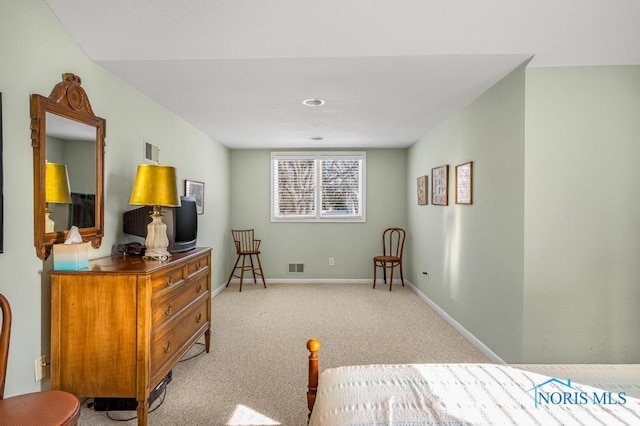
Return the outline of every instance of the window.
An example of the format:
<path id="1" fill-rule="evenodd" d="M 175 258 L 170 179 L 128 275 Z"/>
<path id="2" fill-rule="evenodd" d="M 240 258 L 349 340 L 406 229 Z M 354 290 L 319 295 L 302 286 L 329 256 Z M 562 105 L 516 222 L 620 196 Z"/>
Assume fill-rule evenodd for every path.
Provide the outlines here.
<path id="1" fill-rule="evenodd" d="M 365 166 L 366 154 L 362 152 L 279 152 L 271 154 L 271 221 L 301 221 L 305 222 L 340 221 L 350 221 L 365 222 Z"/>

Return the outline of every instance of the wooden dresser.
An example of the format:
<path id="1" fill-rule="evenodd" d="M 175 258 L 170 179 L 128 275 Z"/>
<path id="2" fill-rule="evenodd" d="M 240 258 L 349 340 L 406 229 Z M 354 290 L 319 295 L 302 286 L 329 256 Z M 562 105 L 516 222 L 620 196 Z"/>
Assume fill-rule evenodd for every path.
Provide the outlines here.
<path id="1" fill-rule="evenodd" d="M 199 248 L 190 251 L 173 255 L 171 260 L 163 262 L 148 260 L 135 256 L 111 256 L 90 261 L 88 269 L 77 271 L 52 271 L 51 342 L 51 374 L 52 388 L 68 391 L 79 397 L 112 397 L 135 398 L 138 402 L 138 425 L 147 425 L 149 393 L 203 334 L 207 353 L 210 345 L 211 305 L 211 249 Z"/>

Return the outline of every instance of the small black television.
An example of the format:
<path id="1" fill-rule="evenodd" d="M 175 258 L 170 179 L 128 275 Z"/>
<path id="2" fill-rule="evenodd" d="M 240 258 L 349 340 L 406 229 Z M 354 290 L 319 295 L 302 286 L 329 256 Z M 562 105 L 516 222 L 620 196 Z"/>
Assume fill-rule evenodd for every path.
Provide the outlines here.
<path id="1" fill-rule="evenodd" d="M 192 197 L 180 196 L 181 206 L 173 208 L 162 207 L 163 223 L 167 224 L 167 236 L 169 241 L 169 245 L 167 249 L 170 253 L 175 253 L 187 251 L 196 247 L 197 231 L 197 217 L 196 200 Z M 145 206 L 124 212 L 123 219 L 123 229 L 126 234 L 134 235 L 139 237 L 146 238 L 148 224 L 151 223 L 151 215 L 153 208 L 149 206 Z"/>

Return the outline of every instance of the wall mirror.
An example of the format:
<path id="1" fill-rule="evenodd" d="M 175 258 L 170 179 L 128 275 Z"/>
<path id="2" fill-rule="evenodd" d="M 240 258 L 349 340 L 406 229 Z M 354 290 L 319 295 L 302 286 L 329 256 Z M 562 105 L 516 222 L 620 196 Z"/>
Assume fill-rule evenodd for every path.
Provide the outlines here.
<path id="1" fill-rule="evenodd" d="M 83 241 L 90 241 L 94 248 L 99 248 L 104 233 L 103 224 L 104 213 L 103 204 L 103 168 L 106 121 L 94 114 L 79 77 L 70 73 L 62 75 L 62 81 L 56 85 L 49 96 L 31 95 L 31 135 L 33 151 L 34 183 L 34 243 L 38 257 L 44 260 L 49 256 L 53 244 L 64 242 L 72 225 L 78 227 Z"/>

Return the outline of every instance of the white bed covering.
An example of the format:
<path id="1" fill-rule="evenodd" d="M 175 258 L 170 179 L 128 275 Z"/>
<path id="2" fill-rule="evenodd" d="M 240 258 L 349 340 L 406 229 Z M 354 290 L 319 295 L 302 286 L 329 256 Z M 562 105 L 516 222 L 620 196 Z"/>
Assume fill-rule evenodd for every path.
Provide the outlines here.
<path id="1" fill-rule="evenodd" d="M 640 365 L 583 366 L 531 365 L 512 366 L 488 364 L 406 364 L 402 365 L 381 365 L 351 366 L 328 369 L 321 373 L 315 405 L 310 420 L 310 426 L 355 425 L 556 425 L 598 425 L 640 425 Z"/>

